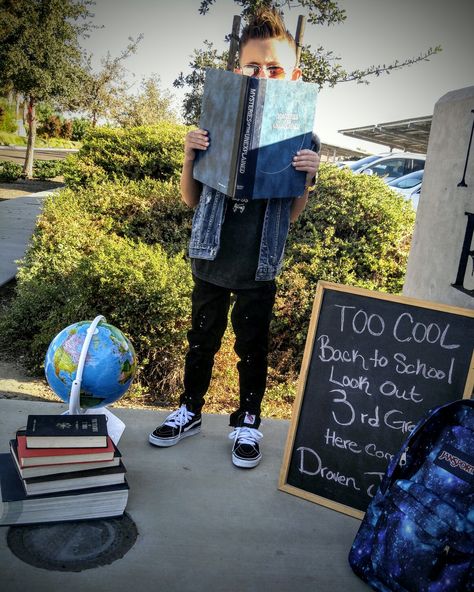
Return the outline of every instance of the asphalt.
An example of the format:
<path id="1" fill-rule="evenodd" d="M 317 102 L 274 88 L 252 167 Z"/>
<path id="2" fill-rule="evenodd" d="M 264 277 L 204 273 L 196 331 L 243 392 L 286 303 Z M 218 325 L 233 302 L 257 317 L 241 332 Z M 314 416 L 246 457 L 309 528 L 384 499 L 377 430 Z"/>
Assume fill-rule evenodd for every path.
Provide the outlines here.
<path id="1" fill-rule="evenodd" d="M 119 444 L 127 470 L 130 491 L 127 512 L 137 525 L 139 535 L 136 542 L 125 556 L 111 564 L 76 573 L 54 571 L 33 567 L 21 561 L 10 551 L 6 541 L 7 527 L 0 528 L 0 589 L 4 592 L 49 592 L 60 590 L 71 592 L 140 592 L 144 591 L 191 592 L 254 592 L 265 590 L 276 592 L 366 592 L 370 589 L 353 574 L 347 561 L 347 556 L 360 522 L 356 519 L 278 490 L 278 480 L 289 422 L 281 420 L 265 420 L 261 426 L 264 436 L 262 443 L 263 460 L 257 468 L 249 470 L 235 468 L 230 461 L 231 442 L 227 436 L 230 430 L 226 415 L 204 415 L 202 432 L 168 449 L 153 448 L 147 441 L 148 434 L 167 414 L 161 411 L 114 408 L 113 412 L 125 422 L 126 428 Z M 8 442 L 18 427 L 25 424 L 27 415 L 35 413 L 59 413 L 66 409 L 64 404 L 0 399 L 0 452 L 8 452 Z"/>
<path id="2" fill-rule="evenodd" d="M 48 148 L 35 148 L 34 155 L 35 160 L 52 160 L 65 159 L 70 154 L 78 153 L 78 149 Z M 26 150 L 26 146 L 13 146 L 0 146 L 0 160 L 13 162 L 22 165 L 25 159 Z"/>

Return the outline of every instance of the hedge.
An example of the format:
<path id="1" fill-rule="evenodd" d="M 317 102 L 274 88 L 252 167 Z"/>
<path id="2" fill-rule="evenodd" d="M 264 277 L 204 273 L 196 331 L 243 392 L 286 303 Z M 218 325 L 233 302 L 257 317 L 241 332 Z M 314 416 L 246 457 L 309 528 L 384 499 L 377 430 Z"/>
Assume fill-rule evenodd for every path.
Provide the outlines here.
<path id="1" fill-rule="evenodd" d="M 316 191 L 310 198 L 304 211 L 290 230 L 283 272 L 279 278 L 273 332 L 272 363 L 286 378 L 296 376 L 300 366 L 317 283 L 319 279 L 386 292 L 397 293 L 402 290 L 415 216 L 411 203 L 399 196 L 377 177 L 356 174 L 330 165 L 321 165 Z"/>
<path id="2" fill-rule="evenodd" d="M 148 204 L 151 212 L 156 204 L 167 199 L 160 192 L 160 183 L 135 185 L 126 204 L 115 214 L 112 202 L 114 197 L 118 203 L 125 194 L 123 185 L 105 185 L 98 201 L 91 207 L 91 191 L 77 192 L 65 190 L 47 199 L 30 247 L 19 272 L 16 295 L 7 313 L 0 321 L 1 344 L 4 349 L 24 353 L 27 365 L 39 372 L 50 340 L 63 328 L 74 321 L 93 318 L 101 313 L 130 337 L 136 349 L 140 365 L 139 380 L 142 384 L 155 387 L 173 387 L 166 392 L 175 391 L 190 310 L 191 277 L 189 267 L 182 254 L 168 254 L 160 244 L 139 240 L 128 230 L 131 209 L 140 194 L 143 198 L 137 210 Z M 165 183 L 163 193 L 170 193 L 170 187 Z M 154 228 L 159 233 L 157 221 Z"/>
<path id="3" fill-rule="evenodd" d="M 78 154 L 68 158 L 64 174 L 66 184 L 70 187 L 83 187 L 87 185 L 100 183 L 106 180 L 118 180 L 123 179 L 140 180 L 148 177 L 157 180 L 179 180 L 184 152 L 184 138 L 189 128 L 185 126 L 164 121 L 155 126 L 147 126 L 123 129 L 102 127 L 88 132 L 84 139 L 84 143 Z"/>
<path id="4" fill-rule="evenodd" d="M 33 169 L 33 177 L 42 180 L 51 179 L 62 174 L 63 168 L 63 161 L 59 160 L 34 160 Z M 0 161 L 0 182 L 14 182 L 23 176 L 23 166 L 19 164 L 7 161 Z"/>

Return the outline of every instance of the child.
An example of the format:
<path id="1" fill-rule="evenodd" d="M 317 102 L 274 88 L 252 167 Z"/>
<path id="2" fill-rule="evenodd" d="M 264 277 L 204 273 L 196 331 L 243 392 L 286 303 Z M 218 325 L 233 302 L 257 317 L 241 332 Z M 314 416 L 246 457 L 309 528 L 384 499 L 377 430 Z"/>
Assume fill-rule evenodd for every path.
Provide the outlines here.
<path id="1" fill-rule="evenodd" d="M 293 159 L 294 169 L 306 172 L 306 187 L 302 197 L 284 199 L 252 200 L 231 198 L 194 180 L 192 172 L 196 150 L 206 150 L 210 143 L 206 131 L 199 129 L 188 133 L 185 140 L 185 155 L 181 179 L 182 198 L 189 207 L 197 207 L 194 217 L 189 250 L 194 281 L 192 297 L 192 326 L 188 334 L 189 349 L 185 359 L 184 391 L 180 398 L 180 407 L 149 435 L 150 443 L 163 447 L 172 446 L 185 437 L 197 434 L 201 428 L 201 411 L 210 381 L 215 353 L 219 350 L 222 337 L 226 328 L 231 294 L 235 297 L 231 318 L 236 339 L 234 348 L 239 358 L 240 406 L 230 417 L 230 425 L 235 428 L 229 437 L 233 440 L 232 461 L 237 467 L 250 468 L 257 466 L 262 457 L 259 446 L 263 434 L 259 431 L 261 403 L 266 387 L 269 328 L 276 290 L 275 277 L 280 269 L 290 221 L 294 221 L 306 205 L 309 190 L 319 166 L 319 155 L 311 150 L 301 150 Z M 295 66 L 296 44 L 276 10 L 263 9 L 257 13 L 243 30 L 239 47 L 240 75 L 298 80 L 302 71 Z"/>

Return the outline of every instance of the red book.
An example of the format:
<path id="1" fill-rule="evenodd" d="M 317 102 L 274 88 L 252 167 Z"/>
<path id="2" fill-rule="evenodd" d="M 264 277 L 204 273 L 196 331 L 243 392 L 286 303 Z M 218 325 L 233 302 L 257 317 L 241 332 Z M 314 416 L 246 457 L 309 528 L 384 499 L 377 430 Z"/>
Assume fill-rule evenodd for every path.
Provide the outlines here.
<path id="1" fill-rule="evenodd" d="M 108 461 L 85 461 L 69 463 L 53 464 L 31 466 L 25 467 L 21 467 L 18 457 L 18 444 L 16 439 L 10 441 L 10 452 L 20 475 L 22 479 L 37 477 L 41 477 L 67 473 L 71 473 L 102 468 L 114 467 L 120 465 L 121 453 L 115 445 L 114 459 Z"/>
<path id="2" fill-rule="evenodd" d="M 107 446 L 99 448 L 52 448 L 32 449 L 27 447 L 26 442 L 26 436 L 17 434 L 18 457 L 21 467 L 55 464 L 73 463 L 78 462 L 105 461 L 113 459 L 115 449 L 111 438 L 107 435 Z"/>

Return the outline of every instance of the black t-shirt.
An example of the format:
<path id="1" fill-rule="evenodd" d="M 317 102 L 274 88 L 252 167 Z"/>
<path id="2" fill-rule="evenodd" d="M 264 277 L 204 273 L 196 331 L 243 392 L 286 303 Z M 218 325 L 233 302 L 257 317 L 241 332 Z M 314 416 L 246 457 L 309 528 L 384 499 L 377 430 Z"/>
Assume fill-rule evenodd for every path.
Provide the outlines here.
<path id="1" fill-rule="evenodd" d="M 226 209 L 220 236 L 220 247 L 214 260 L 192 259 L 192 271 L 194 275 L 203 280 L 230 289 L 246 289 L 258 287 L 271 282 L 265 281 L 256 281 L 255 277 L 258 263 L 263 224 L 267 203 L 266 199 L 242 199 L 227 197 Z"/>

